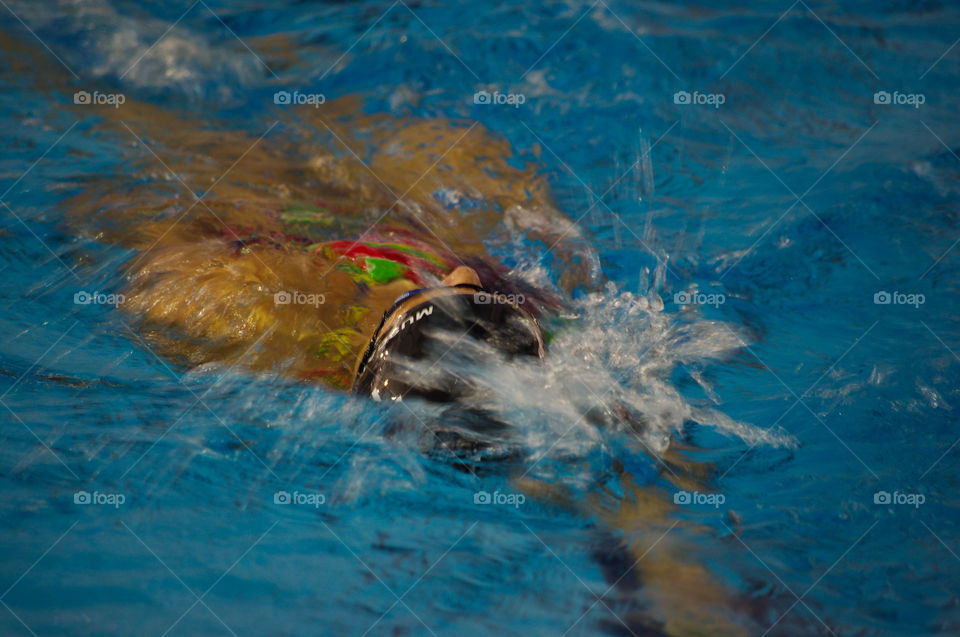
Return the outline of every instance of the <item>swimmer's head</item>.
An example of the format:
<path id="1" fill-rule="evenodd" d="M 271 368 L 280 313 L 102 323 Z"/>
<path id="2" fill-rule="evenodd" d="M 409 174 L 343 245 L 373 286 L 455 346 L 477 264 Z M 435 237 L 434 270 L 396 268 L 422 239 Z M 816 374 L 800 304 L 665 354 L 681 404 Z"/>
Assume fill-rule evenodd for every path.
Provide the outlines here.
<path id="1" fill-rule="evenodd" d="M 494 354 L 507 359 L 522 356 L 542 358 L 545 352 L 544 336 L 535 317 L 503 295 L 491 294 L 482 288 L 476 271 L 462 265 L 453 271 L 437 287 L 411 291 L 401 295 L 386 312 L 359 362 L 354 376 L 353 391 L 380 400 L 396 400 L 406 397 L 418 397 L 437 402 L 451 402 L 468 395 L 472 388 L 470 380 L 451 371 L 444 361 Z"/>

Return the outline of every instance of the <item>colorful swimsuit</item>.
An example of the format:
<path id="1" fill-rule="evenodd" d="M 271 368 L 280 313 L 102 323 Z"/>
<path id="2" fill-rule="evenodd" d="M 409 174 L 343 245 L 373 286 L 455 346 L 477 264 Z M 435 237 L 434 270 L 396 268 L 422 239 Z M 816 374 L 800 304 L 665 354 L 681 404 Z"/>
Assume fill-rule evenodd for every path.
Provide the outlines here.
<path id="1" fill-rule="evenodd" d="M 341 260 L 336 267 L 347 272 L 356 281 L 368 284 L 385 284 L 400 278 L 404 278 L 419 286 L 427 285 L 422 273 L 427 272 L 441 278 L 455 267 L 449 258 L 445 259 L 438 255 L 427 251 L 425 244 L 414 245 L 382 242 L 333 241 L 320 244 L 314 247 L 314 251 L 332 261 Z"/>

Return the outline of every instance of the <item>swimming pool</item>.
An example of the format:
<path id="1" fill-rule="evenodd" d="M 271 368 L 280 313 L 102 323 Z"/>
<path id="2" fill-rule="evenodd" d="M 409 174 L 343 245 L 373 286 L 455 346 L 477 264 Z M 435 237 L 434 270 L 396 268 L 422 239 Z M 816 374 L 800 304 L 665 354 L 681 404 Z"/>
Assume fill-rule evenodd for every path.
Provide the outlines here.
<path id="1" fill-rule="evenodd" d="M 959 9 L 940 3 L 771 3 L 731 5 L 634 3 L 221 3 L 7 2 L 2 19 L 0 218 L 2 420 L 2 634 L 717 634 L 730 624 L 749 634 L 954 635 L 960 628 L 960 536 L 956 486 L 960 353 L 957 294 L 960 133 L 956 121 Z M 224 175 L 260 140 L 278 149 L 298 132 L 282 110 L 291 103 L 321 110 L 350 98 L 364 114 L 479 124 L 515 150 L 510 166 L 530 166 L 549 184 L 555 206 L 580 226 L 582 258 L 599 265 L 603 280 L 574 287 L 542 377 L 514 368 L 487 379 L 516 432 L 508 458 L 470 464 L 426 448 L 415 427 L 395 427 L 379 405 L 271 373 L 213 364 L 192 365 L 157 351 L 154 338 L 116 307 L 133 250 L 104 239 L 91 219 L 126 187 L 203 196 L 212 180 L 181 182 L 161 141 L 242 132 L 249 141 L 203 156 L 213 177 Z M 556 285 L 566 273 L 543 245 L 500 231 L 483 238 L 492 253 L 534 284 Z M 607 413 L 592 425 L 580 414 L 603 407 L 609 394 L 643 415 L 648 426 L 639 438 Z M 469 207 L 451 190 L 451 215 Z M 697 616 L 711 594 L 719 612 Z"/>

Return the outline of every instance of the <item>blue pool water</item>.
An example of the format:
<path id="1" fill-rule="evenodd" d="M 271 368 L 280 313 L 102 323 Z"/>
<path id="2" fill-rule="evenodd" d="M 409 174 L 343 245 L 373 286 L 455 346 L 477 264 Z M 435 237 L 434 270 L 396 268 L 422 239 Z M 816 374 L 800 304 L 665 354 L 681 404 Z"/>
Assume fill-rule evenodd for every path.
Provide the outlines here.
<path id="1" fill-rule="evenodd" d="M 33 2 L 8 0 L 0 12 L 3 45 L 0 100 L 0 406 L 0 634 L 389 635 L 717 634 L 708 626 L 673 625 L 658 592 L 681 575 L 647 568 L 661 539 L 728 593 L 731 620 L 747 634 L 934 635 L 960 632 L 960 525 L 957 471 L 960 398 L 960 226 L 960 129 L 956 118 L 960 68 L 960 7 L 938 2 L 693 4 L 608 2 L 488 3 Z M 192 367 L 155 353 L 126 317 L 110 306 L 75 304 L 78 291 L 117 292 L 117 276 L 132 252 L 70 229 L 68 202 L 105 175 L 162 183 L 171 179 L 159 162 L 128 163 L 136 140 L 72 98 L 77 90 L 118 95 L 149 104 L 204 122 L 205 130 L 242 130 L 255 140 L 276 120 L 275 91 L 300 88 L 333 98 L 356 95 L 367 112 L 480 123 L 541 168 L 558 209 L 579 224 L 602 270 L 602 282 L 574 291 L 544 370 L 511 369 L 488 379 L 522 453 L 469 470 L 386 425 L 382 406 L 309 384 L 217 365 Z M 645 416 L 649 427 L 639 438 L 614 425 L 588 425 L 579 415 L 609 393 Z M 554 261 L 535 262 L 501 242 L 494 252 L 529 280 L 550 286 L 563 276 Z M 659 458 L 669 442 L 707 470 L 700 485 L 682 489 Z M 611 523 L 603 502 L 660 502 Z M 522 104 L 476 104 L 479 91 L 524 97 Z M 702 589 L 692 584 L 675 608 L 697 608 Z M 514 502 L 482 505 L 481 491 Z M 74 503 L 82 491 L 104 502 Z M 283 491 L 301 503 L 274 502 Z"/>

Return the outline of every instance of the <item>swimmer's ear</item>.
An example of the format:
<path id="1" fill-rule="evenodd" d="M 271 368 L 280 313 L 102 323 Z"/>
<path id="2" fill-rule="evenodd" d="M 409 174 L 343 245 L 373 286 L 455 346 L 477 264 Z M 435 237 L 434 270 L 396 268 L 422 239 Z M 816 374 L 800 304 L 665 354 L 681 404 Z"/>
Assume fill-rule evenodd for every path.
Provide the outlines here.
<path id="1" fill-rule="evenodd" d="M 462 285 L 471 285 L 479 287 L 483 287 L 478 273 L 472 268 L 468 266 L 462 265 L 455 268 L 441 280 L 441 285 L 451 286 Z"/>

